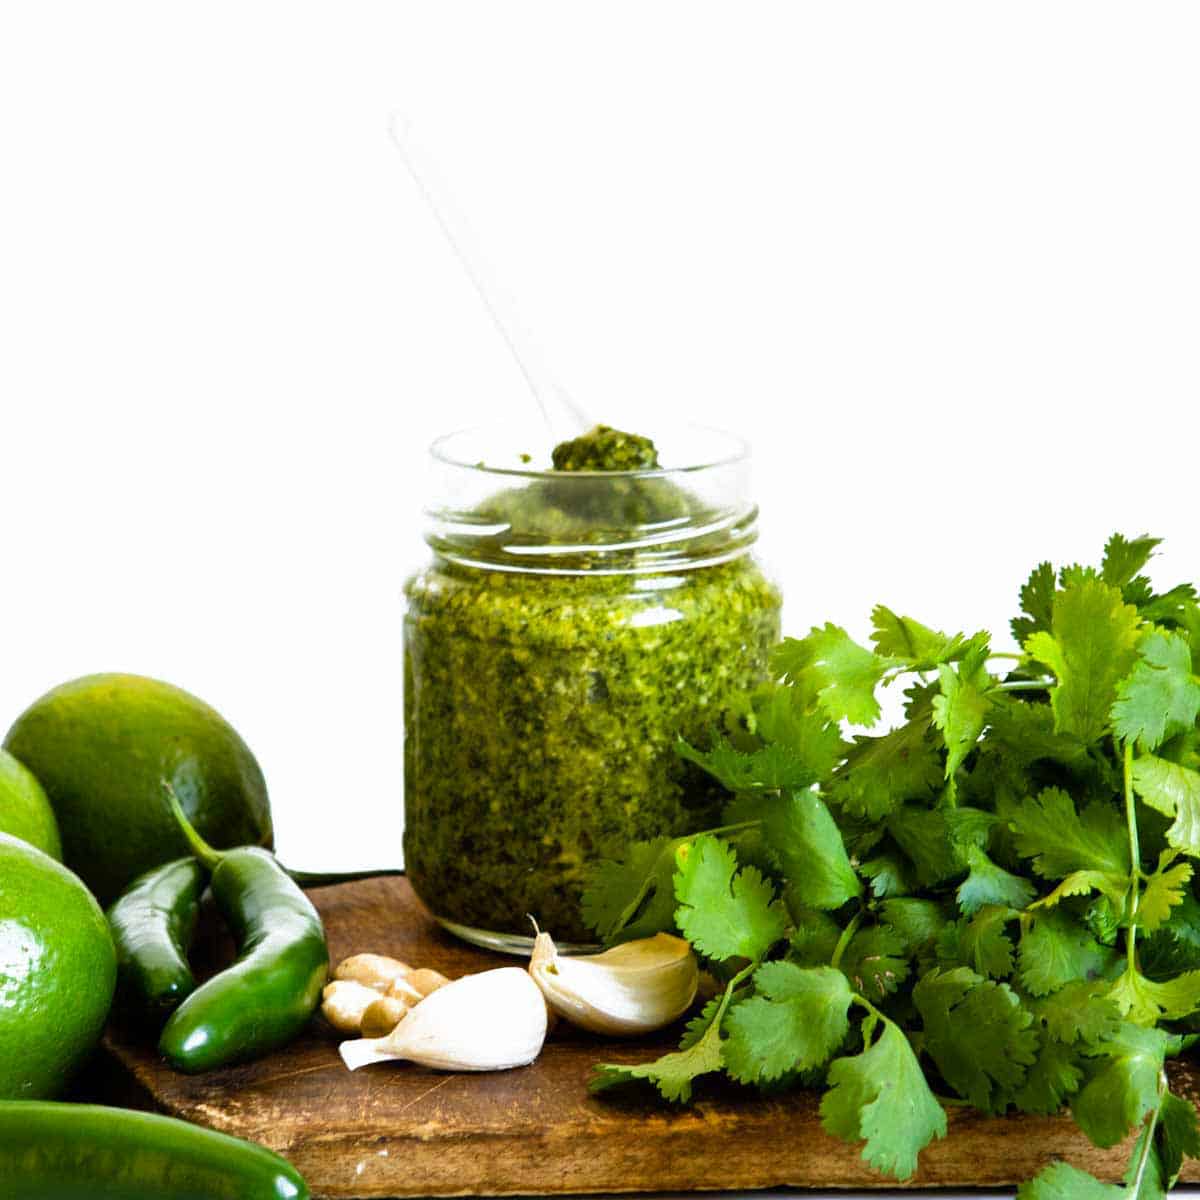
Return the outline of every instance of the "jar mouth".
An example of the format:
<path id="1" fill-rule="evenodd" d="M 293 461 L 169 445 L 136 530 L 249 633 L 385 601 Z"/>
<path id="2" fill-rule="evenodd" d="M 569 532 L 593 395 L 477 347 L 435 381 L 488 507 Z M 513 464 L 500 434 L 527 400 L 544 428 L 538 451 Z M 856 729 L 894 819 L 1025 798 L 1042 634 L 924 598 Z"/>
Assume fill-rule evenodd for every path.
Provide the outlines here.
<path id="1" fill-rule="evenodd" d="M 489 426 L 440 437 L 431 447 L 432 499 L 426 510 L 426 541 L 439 556 L 465 567 L 543 575 L 650 574 L 692 569 L 727 562 L 744 554 L 757 538 L 757 510 L 749 496 L 750 449 L 742 438 L 700 426 L 678 426 L 655 438 L 664 467 L 621 471 L 563 471 L 538 469 L 520 461 L 542 448 L 549 463 L 548 434 L 542 432 L 540 445 L 520 430 Z"/>
<path id="2" fill-rule="evenodd" d="M 549 462 L 554 440 L 547 431 L 499 424 L 464 428 L 441 436 L 432 442 L 428 451 L 435 464 L 470 471 L 479 475 L 530 480 L 648 479 L 688 475 L 747 462 L 751 454 L 748 442 L 738 434 L 699 424 L 685 424 L 666 429 L 638 430 L 654 440 L 661 460 L 668 459 L 667 465 L 656 468 L 615 471 L 561 471 L 528 465 L 534 462 Z"/>

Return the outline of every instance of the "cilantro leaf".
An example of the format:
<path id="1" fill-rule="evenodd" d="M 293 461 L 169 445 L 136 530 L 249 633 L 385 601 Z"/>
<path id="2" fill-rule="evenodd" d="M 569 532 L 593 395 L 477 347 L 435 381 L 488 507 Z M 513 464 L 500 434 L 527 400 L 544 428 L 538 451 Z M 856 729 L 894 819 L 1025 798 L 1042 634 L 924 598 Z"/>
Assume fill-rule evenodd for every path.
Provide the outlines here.
<path id="1" fill-rule="evenodd" d="M 764 685 L 755 692 L 752 702 L 756 732 L 769 744 L 784 747 L 808 767 L 814 781 L 826 779 L 847 751 L 837 723 L 825 719 L 821 714 L 806 707 L 800 690 L 786 685 Z"/>
<path id="2" fill-rule="evenodd" d="M 1059 1111 L 1068 1098 L 1078 1090 L 1084 1078 L 1075 1050 L 1062 1042 L 1052 1038 L 1043 1032 L 1040 1036 L 1036 1059 L 1029 1068 L 1024 1082 L 1013 1098 L 1015 1105 L 1023 1112 L 1052 1116 Z"/>
<path id="3" fill-rule="evenodd" d="M 947 915 L 941 904 L 933 900 L 917 898 L 897 898 L 885 900 L 878 910 L 881 921 L 894 931 L 904 944 L 910 957 L 933 943 L 948 923 Z"/>
<path id="4" fill-rule="evenodd" d="M 1002 1112 L 1011 1099 L 1011 1093 L 1024 1082 L 1028 1067 L 1035 1061 L 1038 1042 L 1032 1016 L 1007 985 L 984 979 L 964 966 L 945 971 L 935 968 L 922 977 L 914 989 L 912 998 L 924 1025 L 924 1046 L 948 1084 L 980 1110 L 993 1113 Z"/>
<path id="5" fill-rule="evenodd" d="M 1127 877 L 1130 872 L 1129 850 L 1124 820 L 1115 806 L 1095 801 L 1078 814 L 1070 795 L 1058 788 L 1046 788 L 1036 797 L 1027 797 L 1013 813 L 1011 819 L 1017 851 L 1024 857 L 1032 857 L 1034 870 L 1044 878 L 1058 879 L 1078 870 L 1087 870 Z"/>
<path id="6" fill-rule="evenodd" d="M 771 802 L 764 809 L 764 830 L 773 854 L 787 883 L 789 901 L 796 900 L 805 907 L 834 910 L 863 892 L 863 886 L 851 864 L 840 832 L 826 805 L 816 793 L 810 790 L 790 793 Z"/>
<path id="7" fill-rule="evenodd" d="M 772 666 L 774 671 L 799 688 L 805 700 L 815 702 L 831 721 L 847 720 L 856 724 L 871 725 L 878 719 L 881 709 L 874 693 L 887 671 L 897 665 L 893 660 L 880 656 L 856 643 L 843 628 L 827 623 L 823 628 L 815 628 L 803 639 L 786 638 L 772 653 Z"/>
<path id="8" fill-rule="evenodd" d="M 1053 710 L 1048 704 L 1031 702 L 1004 695 L 993 695 L 988 736 L 983 749 L 1023 770 L 1039 760 L 1048 760 L 1069 767 L 1078 767 L 1087 764 L 1087 751 L 1076 738 L 1055 731 Z"/>
<path id="9" fill-rule="evenodd" d="M 938 665 L 959 660 L 981 641 L 986 644 L 987 635 L 982 632 L 969 638 L 962 634 L 949 636 L 931 629 L 909 617 L 901 617 L 882 604 L 876 606 L 872 613 L 873 630 L 872 639 L 878 655 L 907 661 L 908 668 L 915 671 L 934 670 Z"/>
<path id="10" fill-rule="evenodd" d="M 853 996 L 844 974 L 832 967 L 803 968 L 788 962 L 770 962 L 758 968 L 753 977 L 757 994 L 731 1007 L 726 1022 L 727 1038 L 724 1051 L 728 1074 L 743 1083 L 759 1083 L 774 1080 L 793 1070 L 813 1068 L 824 1064 L 843 1043 L 849 1029 L 848 1012 Z"/>
<path id="11" fill-rule="evenodd" d="M 1087 1172 L 1061 1161 L 1054 1161 L 1044 1168 L 1031 1179 L 1021 1184 L 1016 1193 L 1016 1200 L 1132 1200 L 1119 1185 L 1103 1183 Z"/>
<path id="12" fill-rule="evenodd" d="M 1165 981 L 1154 981 L 1147 978 L 1137 969 L 1128 967 L 1112 985 L 1108 994 L 1129 1022 L 1139 1025 L 1152 1026 L 1163 1020 L 1181 1019 L 1200 1009 L 1200 970 L 1189 971 Z"/>
<path id="13" fill-rule="evenodd" d="M 1111 1147 L 1124 1139 L 1159 1104 L 1159 1084 L 1168 1042 L 1167 1035 L 1154 1029 L 1145 1029 L 1125 1023 L 1114 1037 L 1088 1052 L 1100 1061 L 1087 1084 L 1072 1100 L 1072 1115 L 1094 1145 L 1104 1148 Z"/>
<path id="14" fill-rule="evenodd" d="M 1164 1171 L 1167 1177 L 1167 1186 L 1174 1186 L 1182 1166 L 1184 1157 L 1200 1157 L 1200 1130 L 1194 1104 L 1168 1091 L 1163 1097 L 1159 1114 L 1160 1142 Z"/>
<path id="15" fill-rule="evenodd" d="M 792 915 L 795 925 L 791 938 L 789 957 L 798 964 L 813 966 L 827 964 L 832 957 L 842 931 L 836 921 L 826 913 L 813 910 L 801 910 Z"/>
<path id="16" fill-rule="evenodd" d="M 1168 865 L 1174 857 L 1173 852 L 1167 851 L 1161 856 L 1158 869 L 1149 878 L 1140 899 L 1138 909 L 1138 925 L 1149 933 L 1153 933 L 1169 920 L 1173 908 L 1182 904 L 1188 894 L 1186 888 L 1194 870 L 1190 863 L 1182 863 L 1172 866 Z"/>
<path id="17" fill-rule="evenodd" d="M 1198 594 L 1195 587 L 1189 583 L 1177 586 L 1162 594 L 1149 596 L 1136 602 L 1144 619 L 1167 628 L 1178 630 L 1187 636 L 1194 647 L 1200 645 L 1200 609 L 1197 605 Z"/>
<path id="18" fill-rule="evenodd" d="M 909 1179 L 916 1170 L 918 1152 L 936 1137 L 944 1137 L 947 1129 L 946 1115 L 930 1090 L 914 1052 L 900 1029 L 887 1018 L 871 1016 L 864 1021 L 864 1042 L 869 1044 L 862 1053 L 837 1059 L 830 1065 L 827 1077 L 829 1087 L 819 1107 L 825 1131 L 848 1141 L 866 1140 L 862 1156 L 870 1165 L 903 1181 Z M 883 1028 L 879 1038 L 870 1043 L 877 1022 Z"/>
<path id="19" fill-rule="evenodd" d="M 728 790 L 732 792 L 804 788 L 815 782 L 819 777 L 808 763 L 786 746 L 771 744 L 748 752 L 735 749 L 726 739 L 718 739 L 709 751 L 699 751 L 681 739 L 675 743 L 678 755 L 702 768 Z"/>
<path id="20" fill-rule="evenodd" d="M 717 1014 L 725 1003 L 725 994 L 720 994 L 710 997 L 703 1007 L 700 1013 L 690 1018 L 686 1025 L 680 1041 L 680 1050 L 687 1050 L 699 1043 L 711 1026 L 716 1018 Z"/>
<path id="21" fill-rule="evenodd" d="M 895 931 L 882 924 L 855 932 L 848 944 L 840 962 L 840 968 L 858 993 L 878 1002 L 896 990 L 909 974 L 906 958 L 907 947 L 904 938 Z"/>
<path id="22" fill-rule="evenodd" d="M 1048 665 L 1058 681 L 1050 690 L 1057 731 L 1071 733 L 1087 744 L 1100 740 L 1108 730 L 1110 709 L 1116 695 L 1116 687 L 1133 666 L 1140 619 L 1136 609 L 1124 603 L 1119 590 L 1098 580 L 1088 579 L 1057 592 L 1053 600 L 1051 632 L 1036 631 L 1025 642 L 1026 653 Z"/>
<path id="23" fill-rule="evenodd" d="M 945 810 L 924 808 L 914 805 L 904 805 L 888 819 L 887 827 L 890 834 L 914 865 L 919 882 L 929 887 L 961 873 L 964 868 L 964 860 L 952 837 L 950 823 Z"/>
<path id="24" fill-rule="evenodd" d="M 679 905 L 674 916 L 679 929 L 702 955 L 721 961 L 731 958 L 760 959 L 786 932 L 787 914 L 774 895 L 774 890 L 755 867 L 747 866 L 738 872 L 736 856 L 730 845 L 711 835 L 704 835 L 676 851 L 675 895 Z"/>
<path id="25" fill-rule="evenodd" d="M 908 896 L 918 888 L 910 862 L 893 846 L 889 844 L 877 854 L 859 865 L 859 873 L 869 881 L 872 895 L 879 898 Z"/>
<path id="26" fill-rule="evenodd" d="M 939 666 L 940 693 L 932 698 L 933 725 L 942 732 L 947 751 L 944 773 L 946 779 L 952 780 L 968 753 L 973 749 L 983 730 L 990 711 L 989 693 L 993 682 L 984 667 L 989 646 L 984 642 L 973 647 L 965 656 L 956 669 L 946 663 Z"/>
<path id="27" fill-rule="evenodd" d="M 959 886 L 955 894 L 961 910 L 968 915 L 987 905 L 998 905 L 1016 909 L 1024 908 L 1035 898 L 1036 890 L 1029 881 L 1000 867 L 980 848 L 973 846 L 964 852 L 969 871 L 966 879 Z"/>
<path id="28" fill-rule="evenodd" d="M 699 1076 L 718 1071 L 722 1068 L 721 1040 L 714 1022 L 702 1037 L 688 1049 L 669 1053 L 650 1063 L 626 1065 L 620 1064 L 596 1064 L 588 1083 L 589 1090 L 594 1093 L 638 1080 L 650 1081 L 665 1099 L 673 1102 L 688 1103 L 692 1097 L 692 1082 Z"/>
<path id="29" fill-rule="evenodd" d="M 930 734 L 930 720 L 927 715 L 917 717 L 880 737 L 858 736 L 834 776 L 830 796 L 849 813 L 877 821 L 899 808 L 906 800 L 920 801 L 930 797 L 944 776 L 938 750 Z"/>
<path id="30" fill-rule="evenodd" d="M 1017 1192 L 1017 1200 L 1162 1200 L 1166 1185 L 1157 1148 L 1150 1148 L 1144 1160 L 1145 1166 L 1139 1172 L 1139 1164 L 1143 1162 L 1142 1147 L 1150 1132 L 1148 1125 L 1137 1138 L 1124 1181 L 1126 1186 L 1104 1183 L 1089 1173 L 1064 1162 L 1056 1161 L 1044 1168 L 1032 1179 L 1022 1184 Z"/>
<path id="31" fill-rule="evenodd" d="M 1052 563 L 1042 562 L 1035 567 L 1020 592 L 1021 611 L 1026 615 L 1012 620 L 1011 629 L 1017 643 L 1023 645 L 1034 632 L 1051 630 L 1053 602 L 1056 590 L 1056 578 Z"/>
<path id="32" fill-rule="evenodd" d="M 1049 1036 L 1068 1045 L 1080 1042 L 1093 1045 L 1114 1036 L 1121 1025 L 1121 1012 L 1109 995 L 1110 984 L 1101 980 L 1092 981 L 1077 980 L 1067 983 L 1044 998 L 1029 1002 L 1036 1018 L 1043 1022 Z"/>
<path id="33" fill-rule="evenodd" d="M 969 967 L 980 975 L 998 979 L 1007 977 L 1012 973 L 1014 962 L 1014 945 L 1006 930 L 1006 925 L 1018 915 L 1007 907 L 990 905 L 981 909 L 974 917 L 957 921 L 943 926 L 937 942 L 937 958 L 942 965 Z"/>
<path id="34" fill-rule="evenodd" d="M 1139 659 L 1132 671 L 1117 687 L 1117 697 L 1112 708 L 1113 730 L 1121 739 L 1134 742 L 1145 753 L 1156 749 L 1168 738 L 1194 728 L 1200 711 L 1200 686 L 1192 672 L 1192 650 L 1187 640 L 1176 634 L 1154 631 L 1143 638 L 1138 648 Z"/>
<path id="35" fill-rule="evenodd" d="M 723 1020 L 734 991 L 741 980 L 740 974 L 729 981 L 722 996 L 705 1007 L 703 1014 L 689 1023 L 683 1049 L 668 1053 L 649 1063 L 635 1064 L 597 1064 L 588 1082 L 589 1091 L 594 1093 L 638 1080 L 652 1082 L 664 1098 L 672 1102 L 687 1103 L 691 1099 L 693 1082 L 698 1077 L 721 1070 L 724 1065 L 722 1031 Z"/>
<path id="36" fill-rule="evenodd" d="M 1200 969 L 1200 903 L 1190 892 L 1185 894 L 1181 904 L 1174 907 L 1166 923 L 1152 935 L 1140 941 L 1138 947 L 1141 968 L 1147 977 L 1158 980 L 1166 979 L 1191 969 Z"/>
<path id="37" fill-rule="evenodd" d="M 1111 926 L 1111 933 L 1114 938 L 1127 901 L 1130 884 L 1129 877 L 1116 874 L 1092 870 L 1079 870 L 1067 875 L 1057 887 L 1029 907 L 1034 908 L 1052 908 L 1064 900 L 1089 895 L 1093 890 L 1102 893 L 1101 899 L 1109 907 L 1105 923 Z"/>
<path id="38" fill-rule="evenodd" d="M 1145 535 L 1128 540 L 1119 533 L 1114 533 L 1106 544 L 1101 569 L 1101 578 L 1107 583 L 1122 589 L 1130 584 L 1147 563 L 1162 540 Z"/>
<path id="39" fill-rule="evenodd" d="M 1018 957 L 1022 985 L 1034 996 L 1044 996 L 1074 981 L 1094 979 L 1111 961 L 1111 953 L 1099 944 L 1084 927 L 1064 911 L 1052 910 L 1040 912 L 1029 920 L 1020 942 Z"/>
<path id="40" fill-rule="evenodd" d="M 674 906 L 673 877 L 675 869 L 673 846 L 665 837 L 648 842 L 631 843 L 623 862 L 602 861 L 594 865 L 587 874 L 582 896 L 583 921 L 606 942 L 649 936 L 674 929 Z"/>
<path id="41" fill-rule="evenodd" d="M 1133 767 L 1133 786 L 1146 804 L 1174 820 L 1165 834 L 1170 845 L 1194 857 L 1200 856 L 1200 773 L 1153 755 L 1144 755 L 1135 760 Z"/>

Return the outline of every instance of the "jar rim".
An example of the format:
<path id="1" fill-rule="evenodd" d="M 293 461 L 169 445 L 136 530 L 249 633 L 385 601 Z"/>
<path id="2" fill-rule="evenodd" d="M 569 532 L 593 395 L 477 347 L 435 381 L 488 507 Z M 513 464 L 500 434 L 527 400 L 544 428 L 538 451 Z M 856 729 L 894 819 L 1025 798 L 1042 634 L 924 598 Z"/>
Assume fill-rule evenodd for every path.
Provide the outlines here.
<path id="1" fill-rule="evenodd" d="M 429 455 L 437 464 L 471 471 L 483 477 L 491 476 L 510 479 L 566 481 L 576 477 L 582 480 L 671 478 L 744 463 L 751 458 L 751 448 L 748 441 L 740 435 L 719 428 L 698 423 L 684 422 L 666 429 L 651 429 L 648 433 L 658 446 L 673 434 L 708 440 L 714 447 L 714 451 L 700 455 L 701 461 L 688 462 L 683 465 L 614 471 L 537 469 L 522 465 L 515 466 L 491 465 L 475 456 L 454 452 L 454 445 L 470 439 L 492 435 L 500 443 L 525 439 L 525 433 L 508 425 L 498 424 L 465 427 L 439 436 L 429 445 Z M 545 438 L 547 434 L 534 432 L 527 437 L 531 444 L 539 437 Z"/>

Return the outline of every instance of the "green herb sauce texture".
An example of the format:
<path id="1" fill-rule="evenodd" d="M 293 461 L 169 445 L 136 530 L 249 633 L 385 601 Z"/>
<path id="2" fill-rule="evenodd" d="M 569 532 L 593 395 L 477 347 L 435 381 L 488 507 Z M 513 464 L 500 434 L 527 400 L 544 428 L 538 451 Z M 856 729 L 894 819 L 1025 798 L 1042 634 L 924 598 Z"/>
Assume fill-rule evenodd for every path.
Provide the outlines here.
<path id="1" fill-rule="evenodd" d="M 439 917 L 494 932 L 528 933 L 530 915 L 559 940 L 592 941 L 579 913 L 585 867 L 618 854 L 629 841 L 691 829 L 717 817 L 721 789 L 674 751 L 679 735 L 700 741 L 740 695 L 766 677 L 770 649 L 779 639 L 780 593 L 748 554 L 712 565 L 637 574 L 638 550 L 618 562 L 631 573 L 553 575 L 520 573 L 458 563 L 440 554 L 408 582 L 405 630 L 406 806 L 405 862 L 413 887 Z M 613 530 L 703 516 L 692 497 L 664 478 L 563 479 L 544 474 L 526 487 L 498 492 L 479 512 L 481 519 L 507 524 L 506 544 L 581 545 L 609 541 Z M 585 471 L 622 469 L 604 465 L 654 457 L 653 444 L 600 426 L 554 458 Z M 585 572 L 593 563 L 585 547 L 568 560 Z"/>

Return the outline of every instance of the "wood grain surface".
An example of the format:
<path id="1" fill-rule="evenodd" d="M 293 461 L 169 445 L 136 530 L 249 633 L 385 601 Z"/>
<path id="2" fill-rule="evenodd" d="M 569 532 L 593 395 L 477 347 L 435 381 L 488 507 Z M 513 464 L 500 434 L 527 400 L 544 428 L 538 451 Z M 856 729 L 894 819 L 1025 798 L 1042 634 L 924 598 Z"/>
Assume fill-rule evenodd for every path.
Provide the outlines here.
<path id="1" fill-rule="evenodd" d="M 264 1060 L 192 1078 L 175 1073 L 158 1058 L 151 1038 L 114 1024 L 105 1039 L 107 1091 L 112 1099 L 158 1110 L 263 1143 L 285 1155 L 303 1172 L 316 1196 L 344 1198 L 754 1189 L 796 1186 L 816 1188 L 895 1188 L 895 1181 L 873 1173 L 860 1158 L 860 1149 L 829 1137 L 820 1128 L 816 1095 L 802 1092 L 770 1099 L 718 1082 L 702 1083 L 690 1108 L 670 1107 L 638 1089 L 591 1098 L 585 1083 L 595 1061 L 634 1062 L 649 1059 L 678 1038 L 677 1029 L 643 1042 L 608 1042 L 559 1025 L 537 1062 L 526 1068 L 494 1074 L 444 1074 L 407 1064 L 381 1064 L 350 1073 L 336 1054 L 337 1036 L 318 1019 L 296 1043 Z M 1014 1185 L 1058 1157 L 1116 1182 L 1127 1161 L 1128 1145 L 1102 1152 L 1091 1146 L 1068 1118 L 985 1117 L 954 1108 L 947 1137 L 926 1149 L 910 1186 L 976 1187 Z M 356 951 L 381 952 L 454 976 L 514 961 L 467 947 L 436 927 L 403 878 L 381 878 L 311 890 L 325 921 L 334 962 Z M 208 917 L 197 949 L 202 973 L 228 961 L 232 949 Z M 1191 1064 L 1173 1064 L 1173 1086 L 1195 1102 L 1200 1092 L 1200 1075 Z M 1199 1163 L 1189 1159 L 1182 1178 L 1200 1181 Z"/>

